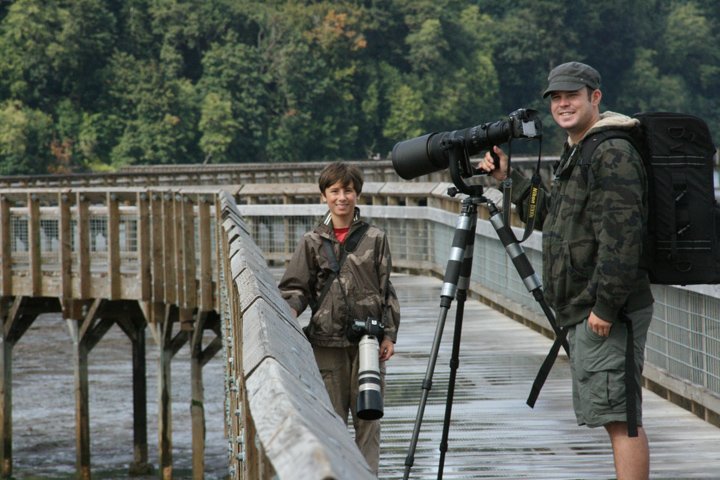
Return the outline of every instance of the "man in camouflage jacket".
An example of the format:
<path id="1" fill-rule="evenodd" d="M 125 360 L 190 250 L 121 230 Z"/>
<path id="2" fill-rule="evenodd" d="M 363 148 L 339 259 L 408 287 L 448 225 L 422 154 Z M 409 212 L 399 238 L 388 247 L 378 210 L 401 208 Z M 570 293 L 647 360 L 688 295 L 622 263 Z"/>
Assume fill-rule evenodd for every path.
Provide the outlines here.
<path id="1" fill-rule="evenodd" d="M 384 336 L 379 349 L 381 389 L 384 393 L 385 362 L 393 356 L 400 319 L 399 303 L 390 279 L 391 269 L 391 255 L 387 237 L 384 231 L 363 221 L 356 203 L 363 186 L 362 173 L 354 166 L 341 162 L 335 162 L 324 169 L 320 176 L 319 185 L 322 198 L 329 208 L 324 220 L 311 231 L 304 234 L 291 259 L 279 286 L 283 296 L 297 316 L 310 306 L 313 310 L 306 332 L 335 411 L 346 423 L 350 411 L 356 435 L 356 443 L 377 476 L 379 465 L 380 420 L 359 420 L 356 410 L 359 359 L 357 343 L 349 341 L 346 332 L 351 321 L 372 318 L 381 320 L 384 325 Z M 333 260 L 340 260 L 346 241 L 354 237 L 355 232 L 366 230 L 344 260 L 336 278 L 333 274 Z M 328 244 L 334 249 L 334 259 L 325 251 Z M 320 298 L 329 281 L 329 290 Z"/>
<path id="2" fill-rule="evenodd" d="M 600 114 L 600 75 L 593 67 L 577 62 L 568 62 L 550 71 L 545 97 L 549 96 L 552 117 L 568 134 L 549 192 L 541 192 L 537 207 L 536 226 L 543 230 L 543 283 L 548 301 L 556 313 L 558 326 L 567 327 L 573 385 L 573 402 L 578 423 L 592 427 L 605 426 L 611 440 L 618 479 L 647 479 L 649 474 L 649 449 L 645 432 L 642 427 L 640 388 L 636 397 L 638 437 L 628 437 L 624 379 L 625 345 L 628 329 L 621 321 L 632 320 L 635 358 L 635 382 L 640 385 L 646 335 L 652 315 L 653 299 L 647 274 L 640 264 L 647 221 L 647 180 L 641 156 L 627 139 L 609 138 L 596 147 L 585 172 L 579 166 L 581 146 L 585 140 L 592 141 L 592 135 L 604 129 L 632 129 L 639 121 L 610 111 Z M 530 182 L 517 171 L 512 171 L 513 199 L 522 218 L 526 219 Z M 500 161 L 496 169 L 488 153 L 478 166 L 500 181 L 507 177 L 507 157 L 500 148 L 493 148 Z"/>

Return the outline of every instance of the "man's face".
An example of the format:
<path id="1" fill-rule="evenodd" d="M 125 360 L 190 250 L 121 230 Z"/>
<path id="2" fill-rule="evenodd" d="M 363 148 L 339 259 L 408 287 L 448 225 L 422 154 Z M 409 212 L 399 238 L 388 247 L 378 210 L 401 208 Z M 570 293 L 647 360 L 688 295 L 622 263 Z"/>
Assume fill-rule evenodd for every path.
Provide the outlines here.
<path id="1" fill-rule="evenodd" d="M 595 90 L 590 93 L 587 88 L 583 88 L 575 91 L 555 91 L 550 94 L 551 102 L 551 112 L 554 120 L 560 127 L 567 131 L 572 140 L 579 140 L 586 131 L 596 123 L 599 118 L 599 106 L 601 95 L 600 90 Z"/>
<path id="2" fill-rule="evenodd" d="M 323 201 L 327 204 L 332 216 L 335 227 L 349 226 L 354 215 L 354 211 L 357 201 L 357 192 L 352 184 L 344 185 L 339 181 L 334 184 L 326 188 L 322 195 Z"/>

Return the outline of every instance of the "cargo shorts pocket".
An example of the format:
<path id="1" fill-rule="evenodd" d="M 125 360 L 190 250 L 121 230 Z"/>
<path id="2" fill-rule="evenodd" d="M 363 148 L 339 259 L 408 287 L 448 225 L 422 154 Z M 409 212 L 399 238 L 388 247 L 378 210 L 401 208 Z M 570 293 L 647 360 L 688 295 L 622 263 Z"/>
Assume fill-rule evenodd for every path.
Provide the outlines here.
<path id="1" fill-rule="evenodd" d="M 583 384 L 587 390 L 586 396 L 593 405 L 600 409 L 608 408 L 612 408 L 623 405 L 625 401 L 624 370 L 604 370 L 606 371 L 590 372 L 589 376 L 585 382 L 581 382 L 581 388 Z"/>
<path id="2" fill-rule="evenodd" d="M 590 403 L 601 411 L 624 404 L 625 400 L 625 388 L 624 384 L 625 366 L 625 329 L 620 325 L 614 325 L 608 337 L 600 337 L 590 330 L 585 319 L 580 329 L 576 329 L 577 338 L 576 340 L 575 371 L 579 385 L 581 401 Z"/>

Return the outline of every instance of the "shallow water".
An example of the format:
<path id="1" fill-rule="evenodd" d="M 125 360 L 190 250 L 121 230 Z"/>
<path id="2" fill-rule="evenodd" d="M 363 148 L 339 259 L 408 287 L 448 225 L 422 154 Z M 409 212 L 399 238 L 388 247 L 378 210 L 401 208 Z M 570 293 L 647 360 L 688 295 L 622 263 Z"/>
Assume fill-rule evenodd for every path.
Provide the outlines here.
<path id="1" fill-rule="evenodd" d="M 13 476 L 17 479 L 51 478 L 64 479 L 76 478 L 75 409 L 72 343 L 65 321 L 58 315 L 41 315 L 16 345 L 13 352 Z M 132 354 L 130 341 L 116 324 L 89 354 L 90 431 L 91 441 L 91 472 L 94 479 L 128 478 L 128 468 L 133 459 L 132 400 Z M 203 369 L 205 393 L 206 435 L 206 480 L 225 478 L 227 473 L 227 441 L 224 435 L 224 386 L 223 355 L 220 351 Z M 171 380 L 174 478 L 191 478 L 192 447 L 191 443 L 189 346 L 185 345 L 172 361 Z M 148 443 L 149 462 L 155 467 L 155 473 L 138 479 L 158 479 L 157 380 L 159 350 L 148 330 L 146 334 Z"/>

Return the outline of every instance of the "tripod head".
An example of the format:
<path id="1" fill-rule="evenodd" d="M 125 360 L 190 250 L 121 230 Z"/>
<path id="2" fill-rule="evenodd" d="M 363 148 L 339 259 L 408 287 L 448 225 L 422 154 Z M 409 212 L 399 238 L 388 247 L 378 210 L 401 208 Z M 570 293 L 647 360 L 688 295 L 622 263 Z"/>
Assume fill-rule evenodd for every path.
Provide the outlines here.
<path id="1" fill-rule="evenodd" d="M 459 193 L 463 193 L 477 199 L 477 203 L 484 203 L 487 201 L 484 196 L 483 186 L 476 184 L 470 185 L 465 182 L 463 173 L 465 168 L 470 164 L 463 140 L 451 139 L 446 144 L 448 159 L 449 157 L 449 168 L 454 187 L 448 188 L 448 195 L 454 197 Z"/>

